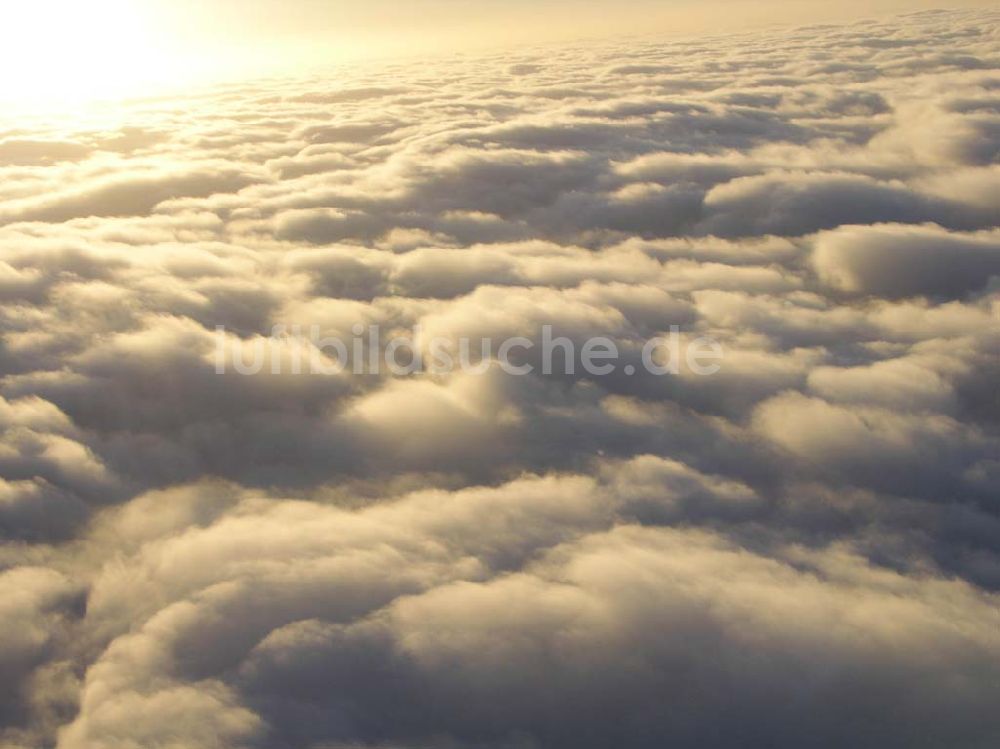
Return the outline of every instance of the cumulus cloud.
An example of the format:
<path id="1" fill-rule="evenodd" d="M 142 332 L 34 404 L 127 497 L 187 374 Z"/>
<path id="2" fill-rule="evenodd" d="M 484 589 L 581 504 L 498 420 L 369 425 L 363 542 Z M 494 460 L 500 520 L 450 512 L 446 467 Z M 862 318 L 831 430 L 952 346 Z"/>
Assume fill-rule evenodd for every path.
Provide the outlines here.
<path id="1" fill-rule="evenodd" d="M 968 234 L 948 232 L 936 227 L 917 228 L 888 225 L 871 227 L 844 227 L 822 234 L 817 238 L 813 260 L 819 277 L 836 289 L 888 298 L 924 295 L 946 298 L 959 298 L 987 287 L 993 277 L 1000 275 L 1000 236 L 995 231 L 978 234 Z"/>
<path id="2" fill-rule="evenodd" d="M 1000 332 L 999 15 L 951 10 L 845 26 L 816 26 L 706 39 L 611 42 L 347 70 L 335 81 L 311 78 L 248 82 L 199 97 L 125 103 L 107 131 L 48 115 L 0 133 L 0 745 L 20 749 L 455 747 L 956 747 L 991 747 L 1000 733 L 997 610 L 1000 587 Z M 382 354 L 372 330 L 406 339 L 406 356 L 431 360 L 436 340 L 473 342 L 477 371 L 342 368 L 332 339 L 349 344 L 351 364 Z M 567 361 L 598 339 L 618 350 L 614 371 L 546 370 L 542 344 L 558 337 Z M 723 351 L 718 372 L 704 377 L 689 362 L 658 375 L 643 357 L 647 342 L 662 342 L 648 361 L 662 367 L 678 347 L 710 339 Z M 516 339 L 519 376 L 499 367 L 497 345 Z"/>

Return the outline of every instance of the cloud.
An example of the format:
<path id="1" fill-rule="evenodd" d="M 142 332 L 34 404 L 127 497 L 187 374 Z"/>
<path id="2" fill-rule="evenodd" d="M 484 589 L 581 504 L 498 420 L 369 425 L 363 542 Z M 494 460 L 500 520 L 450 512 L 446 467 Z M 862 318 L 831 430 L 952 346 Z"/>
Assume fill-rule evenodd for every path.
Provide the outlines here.
<path id="1" fill-rule="evenodd" d="M 255 181 L 251 175 L 229 165 L 207 165 L 198 170 L 151 172 L 105 178 L 80 188 L 61 191 L 45 196 L 14 201 L 0 209 L 0 221 L 7 223 L 27 221 L 59 222 L 78 217 L 145 215 L 158 204 L 172 198 L 193 196 L 197 197 L 237 190 Z"/>
<path id="2" fill-rule="evenodd" d="M 0 745 L 26 749 L 427 747 L 433 749 L 540 747 L 991 747 L 998 732 L 1000 544 L 1000 335 L 997 13 L 985 10 L 909 14 L 891 21 L 769 30 L 725 38 L 611 41 L 340 70 L 335 81 L 315 77 L 246 82 L 199 95 L 122 103 L 107 126 L 44 117 L 0 131 Z M 352 365 L 383 353 L 366 335 L 374 325 L 383 341 L 401 335 L 429 362 L 434 338 L 468 342 L 481 372 L 337 368 L 334 336 L 349 345 Z M 654 364 L 706 338 L 721 346 L 720 371 L 704 377 L 688 362 L 661 376 L 644 367 L 643 348 L 654 340 Z M 620 352 L 612 373 L 588 372 L 577 355 L 597 336 Z M 574 371 L 546 373 L 541 348 L 547 336 L 574 350 Z M 510 336 L 524 336 L 511 362 L 535 367 L 522 377 L 502 371 L 497 347 Z"/>
<path id="3" fill-rule="evenodd" d="M 0 164 L 24 166 L 29 165 L 41 165 L 64 161 L 76 161 L 84 158 L 90 154 L 92 149 L 81 143 L 62 141 L 33 140 L 20 138 L 13 138 L 0 141 Z"/>
<path id="4" fill-rule="evenodd" d="M 941 200 L 932 200 L 899 186 L 881 183 L 866 177 L 838 174 L 786 174 L 775 172 L 764 176 L 738 178 L 712 189 L 705 198 L 706 216 L 702 226 L 709 233 L 731 236 L 768 234 L 801 235 L 846 224 L 861 224 L 881 221 L 911 223 L 934 221 L 947 225 L 964 224 L 961 219 L 955 217 L 957 210 Z"/>
<path id="5" fill-rule="evenodd" d="M 213 714 L 177 727 L 183 739 L 196 741 L 210 727 L 233 742 L 255 727 L 257 739 L 284 743 L 438 741 L 498 746 L 513 740 L 551 746 L 591 745 L 619 742 L 646 747 L 671 736 L 696 746 L 724 703 L 745 712 L 745 722 L 715 728 L 736 737 L 751 729 L 769 740 L 790 745 L 816 727 L 829 747 L 848 736 L 872 747 L 886 738 L 902 744 L 914 735 L 981 737 L 993 724 L 967 720 L 990 703 L 995 630 L 989 623 L 993 599 L 956 580 L 917 577 L 875 568 L 845 548 L 814 551 L 792 546 L 757 555 L 710 532 L 647 526 L 608 528 L 607 491 L 619 492 L 626 504 L 672 490 L 695 501 L 753 502 L 745 487 L 719 485 L 680 466 L 645 458 L 624 467 L 606 489 L 582 477 L 520 481 L 496 490 L 471 490 L 453 496 L 419 493 L 397 503 L 352 514 L 301 503 L 258 505 L 150 550 L 138 562 L 144 584 L 179 596 L 196 585 L 205 592 L 154 615 L 141 630 L 122 636 L 91 671 L 84 689 L 84 710 L 63 737 L 68 747 L 159 727 L 149 720 L 121 722 L 123 701 L 138 690 L 145 705 Z M 470 552 L 504 569 L 540 543 L 551 549 L 517 571 L 492 577 Z M 105 577 L 96 618 L 139 583 Z M 804 701 L 819 723 L 793 721 Z M 860 710 L 872 716 L 861 728 L 844 722 Z M 663 711 L 663 699 L 685 702 L 684 711 Z M 149 680 L 164 667 L 175 676 L 170 681 Z M 551 698 L 540 701 L 525 683 L 541 687 Z M 938 684 L 942 679 L 952 686 L 913 690 L 912 684 Z M 810 673 L 810 691 L 801 695 L 802 671 Z M 901 712 L 908 719 L 888 724 L 883 716 Z M 212 675 L 229 672 L 225 685 Z M 193 686 L 175 685 L 186 674 Z"/>
<path id="6" fill-rule="evenodd" d="M 845 291 L 889 298 L 923 295 L 955 299 L 989 286 L 991 277 L 1000 275 L 1000 236 L 993 232 L 974 234 L 950 233 L 935 227 L 909 227 L 887 225 L 871 227 L 843 227 L 822 234 L 816 239 L 813 261 L 820 278 L 833 287 Z"/>

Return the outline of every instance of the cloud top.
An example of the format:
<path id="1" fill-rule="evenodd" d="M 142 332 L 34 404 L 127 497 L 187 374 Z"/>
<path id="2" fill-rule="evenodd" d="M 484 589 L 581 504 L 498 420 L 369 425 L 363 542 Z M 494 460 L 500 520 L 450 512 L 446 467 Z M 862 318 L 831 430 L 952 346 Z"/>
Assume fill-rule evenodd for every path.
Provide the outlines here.
<path id="1" fill-rule="evenodd" d="M 891 21 L 653 43 L 590 44 L 348 70 L 342 78 L 248 82 L 187 99 L 133 102 L 119 112 L 127 126 L 47 120 L 0 125 L 0 744 L 11 749 L 283 748 L 843 747 L 992 747 L 1000 730 L 1000 637 L 995 623 L 1000 579 L 1000 407 L 997 402 L 1000 298 L 1000 17 L 991 11 L 914 13 Z M 435 337 L 526 341 L 517 360 L 534 371 L 295 374 L 290 363 L 317 346 L 289 333 L 299 325 L 350 341 L 358 328 L 404 335 L 423 353 Z M 660 376 L 641 366 L 644 343 L 671 333 L 684 345 L 708 337 L 723 347 L 722 369 L 706 377 L 687 367 Z M 609 373 L 541 371 L 536 346 L 550 333 L 578 351 L 598 336 L 615 344 L 622 364 Z M 234 364 L 252 348 L 262 356 L 256 375 L 241 375 Z"/>

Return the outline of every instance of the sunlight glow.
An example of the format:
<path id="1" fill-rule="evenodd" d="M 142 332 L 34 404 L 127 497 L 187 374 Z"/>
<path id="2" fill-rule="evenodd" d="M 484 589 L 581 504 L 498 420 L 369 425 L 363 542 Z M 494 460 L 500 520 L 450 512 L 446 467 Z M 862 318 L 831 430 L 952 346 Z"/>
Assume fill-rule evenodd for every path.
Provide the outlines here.
<path id="1" fill-rule="evenodd" d="M 131 0 L 4 0 L 0 5 L 0 102 L 18 104 L 67 105 L 99 99 L 141 95 L 179 74 L 177 57 L 162 47 L 148 4 Z"/>

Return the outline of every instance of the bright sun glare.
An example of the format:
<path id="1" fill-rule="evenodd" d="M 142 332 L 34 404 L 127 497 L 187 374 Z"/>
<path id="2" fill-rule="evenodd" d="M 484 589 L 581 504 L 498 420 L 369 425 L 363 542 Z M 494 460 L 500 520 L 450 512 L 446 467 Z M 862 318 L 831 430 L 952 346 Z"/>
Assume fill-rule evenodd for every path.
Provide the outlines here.
<path id="1" fill-rule="evenodd" d="M 0 102 L 11 104 L 70 105 L 91 100 L 139 95 L 167 82 L 178 73 L 176 63 L 162 46 L 148 4 L 127 0 L 1 0 L 0 5 Z"/>

